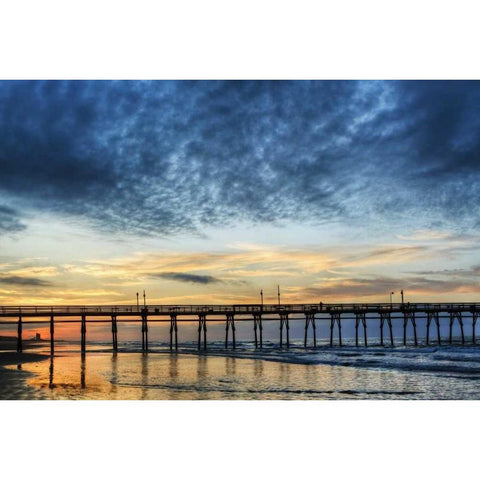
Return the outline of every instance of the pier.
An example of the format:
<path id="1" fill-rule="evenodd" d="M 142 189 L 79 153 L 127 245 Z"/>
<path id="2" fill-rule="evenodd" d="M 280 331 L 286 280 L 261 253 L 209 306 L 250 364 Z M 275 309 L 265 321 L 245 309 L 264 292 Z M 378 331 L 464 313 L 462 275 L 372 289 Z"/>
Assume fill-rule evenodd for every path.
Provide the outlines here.
<path id="1" fill-rule="evenodd" d="M 392 322 L 401 322 L 403 327 L 403 345 L 407 344 L 407 328 L 410 323 L 413 330 L 413 340 L 415 347 L 420 342 L 417 333 L 417 321 L 425 322 L 426 330 L 425 344 L 431 344 L 430 328 L 436 328 L 436 344 L 441 345 L 440 320 L 448 321 L 449 333 L 447 343 L 452 345 L 454 324 L 458 324 L 461 334 L 461 343 L 476 343 L 476 324 L 480 311 L 480 303 L 385 303 L 331 304 L 250 304 L 228 305 L 151 305 L 143 307 L 136 305 L 59 306 L 0 306 L 0 325 L 13 325 L 17 327 L 17 352 L 23 352 L 22 332 L 24 327 L 33 324 L 48 324 L 50 328 L 50 352 L 54 356 L 55 346 L 55 325 L 61 323 L 76 323 L 80 324 L 81 354 L 86 354 L 88 336 L 87 323 L 105 323 L 111 325 L 113 351 L 118 352 L 118 324 L 122 322 L 138 322 L 141 326 L 142 350 L 148 352 L 148 324 L 156 322 L 170 322 L 170 350 L 178 350 L 178 322 L 198 323 L 198 350 L 207 350 L 207 322 L 225 322 L 225 348 L 236 349 L 236 322 L 251 322 L 255 348 L 263 348 L 263 320 L 277 320 L 279 325 L 279 347 L 290 348 L 290 322 L 305 322 L 304 347 L 317 347 L 317 322 L 327 322 L 330 327 L 329 346 L 342 345 L 342 320 L 355 320 L 355 346 L 360 344 L 359 333 L 363 333 L 363 346 L 368 347 L 367 326 L 372 330 L 377 327 L 382 347 L 384 343 L 384 329 L 389 328 L 388 344 L 395 347 Z M 470 335 L 464 330 L 464 321 L 467 317 L 471 319 L 472 330 Z"/>

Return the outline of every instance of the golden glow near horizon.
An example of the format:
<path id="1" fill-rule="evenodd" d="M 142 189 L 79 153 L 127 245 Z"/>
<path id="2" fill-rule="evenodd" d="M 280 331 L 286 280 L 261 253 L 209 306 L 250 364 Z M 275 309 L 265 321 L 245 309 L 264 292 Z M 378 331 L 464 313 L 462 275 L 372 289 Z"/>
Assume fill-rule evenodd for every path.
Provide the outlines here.
<path id="1" fill-rule="evenodd" d="M 477 239 L 455 237 L 445 232 L 415 232 L 410 236 L 396 238 L 395 242 L 374 245 L 352 244 L 319 247 L 241 243 L 230 243 L 214 251 L 177 251 L 163 247 L 153 251 L 135 251 L 121 256 L 101 256 L 74 261 L 55 263 L 47 257 L 14 259 L 0 264 L 0 304 L 135 304 L 135 293 L 146 288 L 149 303 L 185 304 L 192 303 L 259 303 L 259 290 L 264 289 L 265 302 L 276 302 L 276 284 L 282 285 L 282 302 L 313 302 L 386 301 L 388 292 L 404 289 L 412 301 L 469 300 L 480 291 L 473 272 L 463 268 L 437 268 L 437 264 L 455 264 L 473 249 Z"/>

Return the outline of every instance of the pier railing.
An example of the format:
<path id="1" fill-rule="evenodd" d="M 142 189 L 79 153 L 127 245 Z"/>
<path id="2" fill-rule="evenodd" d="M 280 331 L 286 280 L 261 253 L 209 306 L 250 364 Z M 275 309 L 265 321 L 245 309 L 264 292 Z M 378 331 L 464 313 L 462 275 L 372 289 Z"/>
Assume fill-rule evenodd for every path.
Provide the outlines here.
<path id="1" fill-rule="evenodd" d="M 113 313 L 123 315 L 141 315 L 145 310 L 150 315 L 169 315 L 173 314 L 196 315 L 201 314 L 220 315 L 228 313 L 241 314 L 248 314 L 260 312 L 264 314 L 284 312 L 293 313 L 307 313 L 311 312 L 328 313 L 332 311 L 338 312 L 353 313 L 360 311 L 368 313 L 377 313 L 381 311 L 390 311 L 401 312 L 405 310 L 412 310 L 420 312 L 437 311 L 467 311 L 480 310 L 480 302 L 460 303 L 406 303 L 343 303 L 275 304 L 235 304 L 229 305 L 217 304 L 203 305 L 199 304 L 193 305 L 149 305 L 145 307 L 141 305 L 74 305 L 36 306 L 27 305 L 11 306 L 0 306 L 0 316 L 16 316 L 20 314 L 27 316 L 71 315 L 80 315 L 84 314 L 95 315 L 103 314 L 108 315 Z"/>

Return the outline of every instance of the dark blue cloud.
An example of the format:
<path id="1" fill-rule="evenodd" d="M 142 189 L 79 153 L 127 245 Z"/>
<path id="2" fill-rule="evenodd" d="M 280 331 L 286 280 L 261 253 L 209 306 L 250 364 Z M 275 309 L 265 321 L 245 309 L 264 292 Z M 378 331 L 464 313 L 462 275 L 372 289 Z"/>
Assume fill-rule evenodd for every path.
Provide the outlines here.
<path id="1" fill-rule="evenodd" d="M 0 235 L 6 233 L 12 233 L 22 231 L 27 227 L 23 224 L 20 219 L 20 214 L 16 210 L 6 206 L 0 204 Z"/>
<path id="2" fill-rule="evenodd" d="M 470 228 L 480 227 L 478 174 L 480 169 L 480 82 L 214 82 L 0 82 L 0 195 L 21 206 L 77 216 L 107 231 L 168 235 L 183 231 L 200 232 L 205 225 L 222 226 L 238 221 L 257 222 L 368 222 L 375 225 L 409 222 L 413 226 L 430 226 L 450 222 Z"/>
<path id="3" fill-rule="evenodd" d="M 202 275 L 186 273 L 172 272 L 164 272 L 156 275 L 152 275 L 152 277 L 160 278 L 164 278 L 164 279 L 182 282 L 189 283 L 203 284 L 220 283 L 222 282 L 222 280 L 213 276 L 207 275 Z"/>
<path id="4" fill-rule="evenodd" d="M 51 282 L 37 278 L 33 277 L 6 276 L 0 276 L 0 284 L 15 285 L 24 286 L 39 287 L 50 286 Z"/>

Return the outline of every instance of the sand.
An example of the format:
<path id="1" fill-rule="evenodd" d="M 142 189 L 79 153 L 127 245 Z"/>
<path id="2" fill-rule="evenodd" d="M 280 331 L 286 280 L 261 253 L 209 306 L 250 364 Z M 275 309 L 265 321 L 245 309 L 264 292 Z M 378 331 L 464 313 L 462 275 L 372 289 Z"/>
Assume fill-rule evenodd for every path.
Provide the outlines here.
<path id="1" fill-rule="evenodd" d="M 44 360 L 49 356 L 36 353 L 26 352 L 16 353 L 16 338 L 11 340 L 2 339 L 0 342 L 0 399 L 5 400 L 18 400 L 38 398 L 34 393 L 34 389 L 28 386 L 26 381 L 32 374 L 22 371 L 22 364 L 30 362 L 36 362 Z M 28 350 L 39 346 L 39 342 L 29 341 L 23 341 L 23 349 Z M 17 365 L 17 371 L 4 367 Z"/>

